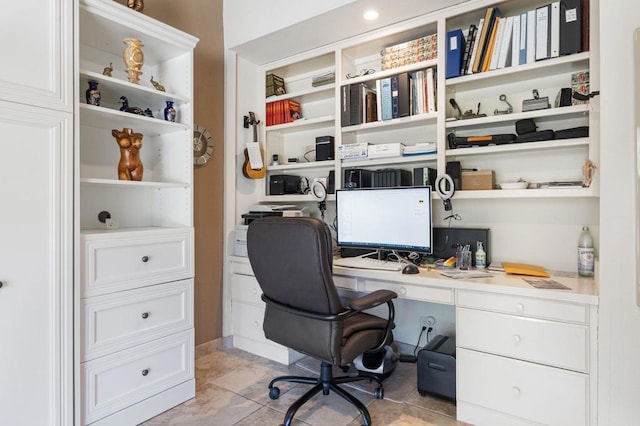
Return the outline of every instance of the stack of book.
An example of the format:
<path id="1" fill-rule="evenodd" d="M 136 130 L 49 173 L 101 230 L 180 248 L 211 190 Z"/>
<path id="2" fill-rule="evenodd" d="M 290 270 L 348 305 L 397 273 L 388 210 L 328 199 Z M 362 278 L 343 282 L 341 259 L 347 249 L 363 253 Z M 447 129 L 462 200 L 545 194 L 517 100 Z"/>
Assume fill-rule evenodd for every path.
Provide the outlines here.
<path id="1" fill-rule="evenodd" d="M 332 83 L 335 81 L 335 71 L 331 71 L 321 75 L 312 77 L 312 87 L 316 87 Z"/>
<path id="2" fill-rule="evenodd" d="M 282 95 L 286 93 L 284 79 L 272 73 L 268 73 L 266 76 L 266 97 L 278 95 Z"/>
<path id="3" fill-rule="evenodd" d="M 367 82 L 341 86 L 341 123 L 343 127 L 427 113 L 436 112 L 436 83 L 437 79 L 436 70 L 431 68 L 414 72 L 405 72 L 393 76 Z"/>
<path id="4" fill-rule="evenodd" d="M 476 24 L 471 24 L 465 36 L 460 28 L 447 32 L 446 78 L 449 78 L 531 63 L 538 61 L 588 50 L 588 28 L 589 0 L 560 0 L 511 16 L 503 16 L 498 7 L 488 7 L 483 18 Z"/>
<path id="5" fill-rule="evenodd" d="M 266 125 L 269 126 L 288 123 L 292 122 L 303 117 L 302 116 L 299 103 L 290 99 L 289 99 L 272 102 L 266 103 Z"/>

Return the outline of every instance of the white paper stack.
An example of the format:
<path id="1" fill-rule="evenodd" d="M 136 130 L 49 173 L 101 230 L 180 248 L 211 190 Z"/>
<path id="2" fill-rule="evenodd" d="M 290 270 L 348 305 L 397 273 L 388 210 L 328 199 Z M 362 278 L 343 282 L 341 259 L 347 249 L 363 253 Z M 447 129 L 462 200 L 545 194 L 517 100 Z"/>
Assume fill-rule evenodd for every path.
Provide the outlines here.
<path id="1" fill-rule="evenodd" d="M 423 143 L 417 143 L 414 145 L 404 146 L 404 155 L 406 156 L 411 155 L 417 155 L 422 154 L 435 153 L 437 149 L 436 143 L 430 142 L 425 142 Z"/>
<path id="2" fill-rule="evenodd" d="M 368 148 L 367 150 L 368 144 L 366 143 L 355 143 L 351 144 L 347 144 L 338 146 L 338 155 L 341 160 L 350 160 L 363 159 L 367 158 Z"/>
<path id="3" fill-rule="evenodd" d="M 389 143 L 385 144 L 373 144 L 368 146 L 368 158 L 378 158 L 393 157 L 398 156 L 398 157 L 403 155 L 405 146 L 401 143 Z"/>

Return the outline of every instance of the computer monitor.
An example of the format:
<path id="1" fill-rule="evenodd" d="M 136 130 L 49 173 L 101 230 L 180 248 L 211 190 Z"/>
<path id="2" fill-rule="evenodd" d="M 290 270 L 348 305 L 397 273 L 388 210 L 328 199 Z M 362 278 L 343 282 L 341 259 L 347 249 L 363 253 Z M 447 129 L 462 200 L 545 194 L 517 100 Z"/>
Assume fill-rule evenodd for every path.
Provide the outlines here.
<path id="1" fill-rule="evenodd" d="M 432 230 L 431 187 L 367 188 L 336 191 L 337 238 L 338 246 L 343 247 L 369 248 L 379 250 L 417 251 L 427 253 L 432 253 Z"/>

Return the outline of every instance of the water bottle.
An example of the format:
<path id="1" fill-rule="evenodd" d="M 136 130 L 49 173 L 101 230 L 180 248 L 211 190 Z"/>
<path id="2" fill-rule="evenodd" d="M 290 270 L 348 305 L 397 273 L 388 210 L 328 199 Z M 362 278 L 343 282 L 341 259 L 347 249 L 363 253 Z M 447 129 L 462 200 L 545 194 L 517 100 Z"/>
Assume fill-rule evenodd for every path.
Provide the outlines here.
<path id="1" fill-rule="evenodd" d="M 487 268 L 486 267 L 486 253 L 483 248 L 483 242 L 479 241 L 477 243 L 477 249 L 475 255 L 475 264 L 476 268 L 481 269 Z"/>
<path id="2" fill-rule="evenodd" d="M 588 277 L 594 276 L 594 252 L 593 241 L 588 227 L 584 226 L 578 242 L 578 275 Z"/>

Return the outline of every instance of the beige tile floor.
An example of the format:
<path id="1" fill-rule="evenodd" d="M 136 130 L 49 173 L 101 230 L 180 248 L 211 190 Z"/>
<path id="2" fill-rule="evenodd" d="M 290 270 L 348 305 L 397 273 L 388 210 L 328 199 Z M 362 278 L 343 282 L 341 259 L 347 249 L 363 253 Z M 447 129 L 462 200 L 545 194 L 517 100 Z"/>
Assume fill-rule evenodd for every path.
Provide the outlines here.
<path id="1" fill-rule="evenodd" d="M 287 366 L 235 349 L 221 349 L 199 356 L 196 361 L 196 397 L 144 423 L 144 426 L 179 425 L 211 425 L 215 426 L 238 425 L 280 425 L 290 404 L 308 389 L 310 385 L 298 384 L 279 384 L 281 392 L 278 400 L 269 400 L 267 386 L 270 380 L 279 375 L 311 375 L 304 367 L 315 364 L 312 359 L 305 359 L 299 363 Z M 374 425 L 412 426 L 433 425 L 444 426 L 465 424 L 455 420 L 455 404 L 439 399 L 420 395 L 417 390 L 415 364 L 402 363 L 390 377 L 385 380 L 385 400 L 376 400 L 370 394 L 347 387 L 350 392 L 367 405 Z M 293 425 L 330 426 L 346 425 L 353 426 L 363 424 L 357 409 L 332 392 L 329 396 L 317 395 L 299 409 L 294 419 Z"/>

